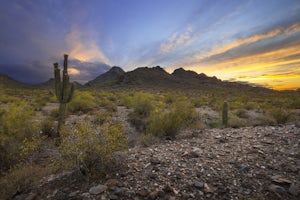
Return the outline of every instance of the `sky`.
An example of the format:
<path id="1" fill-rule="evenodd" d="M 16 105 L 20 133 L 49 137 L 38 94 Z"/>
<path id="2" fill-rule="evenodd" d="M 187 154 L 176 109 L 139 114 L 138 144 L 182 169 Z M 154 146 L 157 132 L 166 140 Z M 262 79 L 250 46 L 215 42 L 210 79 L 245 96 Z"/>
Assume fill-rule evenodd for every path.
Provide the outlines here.
<path id="1" fill-rule="evenodd" d="M 53 62 L 62 63 L 64 53 L 69 54 L 69 73 L 72 80 L 84 83 L 93 79 L 113 66 L 120 66 L 127 72 L 139 67 L 160 65 L 168 72 L 172 73 L 174 69 L 182 68 L 217 77 L 222 80 L 235 81 L 257 85 L 279 90 L 300 88 L 300 0 L 294 0 L 124 0 L 0 0 L 0 72 L 22 82 L 34 84 L 46 81 L 53 76 Z"/>

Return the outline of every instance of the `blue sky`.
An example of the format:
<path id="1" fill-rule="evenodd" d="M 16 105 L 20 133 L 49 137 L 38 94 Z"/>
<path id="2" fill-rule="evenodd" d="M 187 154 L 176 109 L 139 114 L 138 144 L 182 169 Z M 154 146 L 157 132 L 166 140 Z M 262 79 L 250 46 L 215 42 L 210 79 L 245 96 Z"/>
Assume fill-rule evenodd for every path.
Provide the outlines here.
<path id="1" fill-rule="evenodd" d="M 112 66 L 116 65 L 121 67 L 127 72 L 137 67 L 161 65 L 169 72 L 180 67 L 220 78 L 224 80 L 247 82 L 277 89 L 292 89 L 300 87 L 300 0 L 274 0 L 270 1 L 252 0 L 108 0 L 1 0 L 0 5 L 0 72 L 24 82 L 33 83 L 43 82 L 52 77 L 52 63 L 62 60 L 62 56 L 65 52 L 70 55 L 70 73 L 73 80 L 84 82 L 92 79 Z"/>

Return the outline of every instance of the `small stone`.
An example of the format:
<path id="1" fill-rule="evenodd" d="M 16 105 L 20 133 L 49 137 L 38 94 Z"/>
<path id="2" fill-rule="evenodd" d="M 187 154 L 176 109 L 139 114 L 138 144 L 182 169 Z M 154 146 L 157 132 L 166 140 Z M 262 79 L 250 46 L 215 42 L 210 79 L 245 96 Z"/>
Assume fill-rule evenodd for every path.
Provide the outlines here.
<path id="1" fill-rule="evenodd" d="M 158 191 L 154 191 L 149 194 L 149 198 L 154 200 L 155 199 L 159 197 L 161 198 L 165 196 L 165 193 L 163 191 L 159 190 Z"/>
<path id="2" fill-rule="evenodd" d="M 113 187 L 118 186 L 119 182 L 117 179 L 110 179 L 106 181 L 106 186 L 109 188 Z"/>
<path id="3" fill-rule="evenodd" d="M 78 195 L 79 191 L 73 191 L 75 192 L 71 192 L 69 195 L 69 197 L 74 197 Z"/>
<path id="4" fill-rule="evenodd" d="M 171 196 L 170 195 L 169 200 L 175 200 L 177 199 L 173 196 Z"/>
<path id="5" fill-rule="evenodd" d="M 161 162 L 159 159 L 155 158 L 151 158 L 150 161 L 151 164 L 156 165 L 160 164 Z"/>
<path id="6" fill-rule="evenodd" d="M 190 153 L 190 156 L 193 157 L 198 157 L 202 156 L 203 152 L 203 150 L 199 148 L 195 147 L 193 147 Z"/>
<path id="7" fill-rule="evenodd" d="M 118 196 L 113 194 L 112 193 L 109 197 L 110 200 L 117 200 L 118 198 Z"/>
<path id="8" fill-rule="evenodd" d="M 145 189 L 138 191 L 137 194 L 138 195 L 142 197 L 145 197 L 150 193 Z"/>
<path id="9" fill-rule="evenodd" d="M 199 188 L 197 189 L 202 189 L 204 187 L 204 183 L 203 182 L 195 181 L 194 183 L 194 187 Z"/>
<path id="10" fill-rule="evenodd" d="M 290 184 L 293 183 L 289 180 L 285 178 L 283 178 L 279 176 L 275 175 L 277 176 L 272 176 L 271 178 L 273 182 L 283 184 Z"/>
<path id="11" fill-rule="evenodd" d="M 35 193 L 31 193 L 24 199 L 27 200 L 34 200 L 36 198 L 37 194 Z"/>
<path id="12" fill-rule="evenodd" d="M 251 170 L 252 169 L 248 166 L 243 166 L 242 169 L 243 173 L 249 173 Z"/>
<path id="13" fill-rule="evenodd" d="M 114 194 L 118 195 L 122 195 L 126 193 L 128 190 L 128 189 L 124 187 L 120 188 L 116 187 L 114 191 Z"/>
<path id="14" fill-rule="evenodd" d="M 292 183 L 289 188 L 288 192 L 293 195 L 296 196 L 300 195 L 299 194 L 299 188 L 293 183 Z"/>
<path id="15" fill-rule="evenodd" d="M 287 190 L 286 192 L 285 188 L 282 187 L 277 185 L 272 184 L 269 186 L 269 190 L 275 193 L 277 196 L 282 197 L 283 194 L 285 196 L 287 194 Z"/>
<path id="16" fill-rule="evenodd" d="M 100 184 L 100 185 L 92 187 L 91 189 L 90 187 L 89 193 L 93 195 L 97 195 L 102 193 L 107 190 L 107 186 L 103 185 Z"/>
<path id="17" fill-rule="evenodd" d="M 128 197 L 133 197 L 136 193 L 133 191 L 129 190 L 125 192 L 125 196 Z"/>
<path id="18" fill-rule="evenodd" d="M 213 193 L 214 191 L 215 190 L 206 183 L 204 183 L 204 192 L 207 193 Z"/>
<path id="19" fill-rule="evenodd" d="M 90 199 L 90 193 L 82 193 L 81 195 L 83 198 L 84 199 Z"/>

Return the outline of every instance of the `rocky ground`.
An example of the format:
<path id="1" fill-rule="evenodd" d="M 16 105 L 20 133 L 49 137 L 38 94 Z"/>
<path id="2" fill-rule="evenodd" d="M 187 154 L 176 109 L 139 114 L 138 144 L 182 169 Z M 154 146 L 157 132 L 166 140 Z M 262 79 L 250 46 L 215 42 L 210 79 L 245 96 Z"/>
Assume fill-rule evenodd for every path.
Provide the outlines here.
<path id="1" fill-rule="evenodd" d="M 148 199 L 165 199 L 169 200 L 184 199 L 300 199 L 300 128 L 293 125 L 285 125 L 287 126 L 250 127 L 235 129 L 209 129 L 183 133 L 175 140 L 169 140 L 147 148 L 135 147 L 130 149 L 126 154 L 124 162 L 124 167 L 104 179 L 94 180 L 88 180 L 83 177 L 79 179 L 75 172 L 68 172 L 61 174 L 49 176 L 42 180 L 40 186 L 25 194 L 16 195 L 14 199 L 24 199 L 28 200 L 39 199 L 129 199 L 137 200 Z"/>

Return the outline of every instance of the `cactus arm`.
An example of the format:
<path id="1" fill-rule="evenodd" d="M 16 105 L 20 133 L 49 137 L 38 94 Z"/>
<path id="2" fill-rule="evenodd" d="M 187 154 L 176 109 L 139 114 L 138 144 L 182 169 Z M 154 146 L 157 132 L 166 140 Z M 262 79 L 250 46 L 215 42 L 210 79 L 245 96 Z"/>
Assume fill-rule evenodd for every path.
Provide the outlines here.
<path id="1" fill-rule="evenodd" d="M 64 54 L 64 67 L 62 73 L 62 79 L 61 77 L 60 70 L 58 66 L 58 63 L 54 63 L 55 86 L 55 91 L 57 99 L 60 104 L 59 109 L 59 115 L 57 131 L 57 135 L 59 138 L 61 128 L 65 121 L 66 112 L 67 108 L 67 103 L 68 103 L 72 100 L 73 94 L 75 89 L 74 84 L 70 84 L 69 80 L 68 69 L 67 71 L 68 63 L 68 55 Z"/>
<path id="2" fill-rule="evenodd" d="M 68 102 L 70 102 L 72 100 L 75 88 L 75 86 L 72 82 L 71 86 L 67 101 Z"/>
<path id="3" fill-rule="evenodd" d="M 55 92 L 57 99 L 61 99 L 62 97 L 61 84 L 60 69 L 58 67 L 58 63 L 54 63 L 54 68 L 55 84 Z"/>

